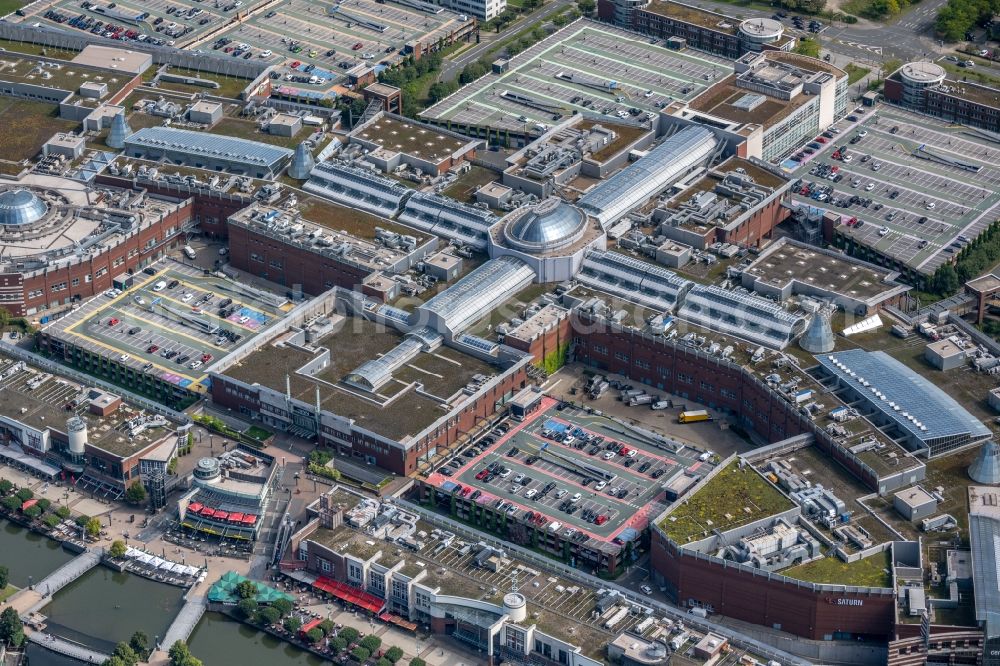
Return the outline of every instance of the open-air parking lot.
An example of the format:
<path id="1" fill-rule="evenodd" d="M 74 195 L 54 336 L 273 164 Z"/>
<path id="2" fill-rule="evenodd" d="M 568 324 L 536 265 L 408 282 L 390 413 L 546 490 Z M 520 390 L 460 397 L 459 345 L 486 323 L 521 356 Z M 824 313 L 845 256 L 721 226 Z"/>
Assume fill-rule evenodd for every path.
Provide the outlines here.
<path id="1" fill-rule="evenodd" d="M 1000 211 L 1000 145 L 968 128 L 948 125 L 894 108 L 884 107 L 856 124 L 848 118 L 835 126 L 836 131 L 824 135 L 817 154 L 807 158 L 796 174 L 801 180 L 793 190 L 795 198 L 814 206 L 819 205 L 841 213 L 851 238 L 928 274 L 983 231 Z"/>
<path id="2" fill-rule="evenodd" d="M 672 453 L 623 433 L 624 428 L 609 419 L 570 408 L 547 397 L 541 410 L 505 433 L 499 432 L 456 456 L 428 477 L 428 482 L 439 486 L 450 480 L 463 486 L 461 495 L 523 517 L 540 526 L 559 523 L 571 532 L 565 535 L 582 541 L 590 538 L 611 541 L 626 528 L 641 529 L 667 506 L 663 485 L 683 470 L 705 474 L 712 464 L 699 459 L 703 454 L 691 448 Z"/>
<path id="3" fill-rule="evenodd" d="M 25 9 L 26 16 L 17 20 L 57 25 L 63 30 L 87 32 L 127 42 L 132 41 L 184 46 L 195 42 L 208 32 L 215 30 L 234 20 L 238 13 L 245 13 L 265 1 L 234 0 L 127 0 L 110 3 L 103 0 L 62 0 L 54 3 L 36 3 Z"/>
<path id="4" fill-rule="evenodd" d="M 53 325 L 48 331 L 54 336 L 133 368 L 158 375 L 162 379 L 186 388 L 200 382 L 209 368 L 245 340 L 261 332 L 277 319 L 287 307 L 284 298 L 268 295 L 217 274 L 207 275 L 184 264 L 168 261 L 147 269 L 155 274 L 138 273 L 133 287 L 124 291 L 112 290 L 94 299 Z"/>
<path id="5" fill-rule="evenodd" d="M 524 130 L 527 123 L 547 125 L 574 112 L 597 113 L 611 117 L 643 119 L 676 99 L 690 99 L 731 71 L 731 63 L 706 54 L 680 53 L 663 48 L 658 42 L 640 39 L 633 34 L 585 22 L 577 22 L 558 32 L 515 57 L 505 73 L 487 75 L 422 113 L 429 120 L 512 130 Z"/>

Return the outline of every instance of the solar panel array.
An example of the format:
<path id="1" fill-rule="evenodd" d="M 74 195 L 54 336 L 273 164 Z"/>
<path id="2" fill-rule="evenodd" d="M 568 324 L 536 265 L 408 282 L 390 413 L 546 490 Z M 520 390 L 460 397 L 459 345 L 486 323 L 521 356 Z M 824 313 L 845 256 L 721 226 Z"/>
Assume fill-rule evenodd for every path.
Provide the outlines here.
<path id="1" fill-rule="evenodd" d="M 305 190 L 351 207 L 360 208 L 391 216 L 399 209 L 404 198 L 413 191 L 396 182 L 369 171 L 348 165 L 332 162 L 324 162 L 317 165 L 312 171 L 309 180 L 302 186 Z"/>
<path id="2" fill-rule="evenodd" d="M 804 330 L 807 322 L 805 317 L 787 312 L 778 304 L 746 292 L 728 291 L 716 286 L 695 285 L 687 294 L 678 314 L 683 318 L 711 329 L 726 333 L 773 348 L 782 348 L 788 345 L 793 337 Z"/>
<path id="3" fill-rule="evenodd" d="M 457 342 L 468 345 L 474 348 L 485 352 L 488 354 L 494 354 L 500 345 L 498 343 L 468 334 L 463 334 L 456 339 Z"/>
<path id="4" fill-rule="evenodd" d="M 275 170 L 282 160 L 290 159 L 293 154 L 292 150 L 255 141 L 209 133 L 163 127 L 142 128 L 125 139 L 126 146 L 205 157 L 221 161 L 259 165 Z"/>
<path id="5" fill-rule="evenodd" d="M 668 138 L 642 158 L 594 187 L 577 202 L 578 206 L 596 217 L 605 228 L 673 183 L 690 169 L 704 163 L 714 151 L 718 143 L 714 134 L 704 126 L 689 126 Z"/>
<path id="6" fill-rule="evenodd" d="M 627 300 L 662 311 L 672 311 L 681 297 L 694 283 L 662 267 L 615 252 L 603 251 L 593 251 L 586 256 L 577 277 L 578 281 L 594 288 L 611 293 Z"/>
<path id="7" fill-rule="evenodd" d="M 497 217 L 488 211 L 473 207 L 436 194 L 419 192 L 413 194 L 407 201 L 399 219 L 402 222 L 439 236 L 460 241 L 481 249 L 486 247 L 488 229 L 499 221 Z"/>
<path id="8" fill-rule="evenodd" d="M 431 326 L 442 326 L 454 334 L 460 333 L 475 321 L 531 283 L 535 276 L 534 271 L 520 259 L 507 255 L 491 260 L 474 270 L 446 290 L 423 304 L 418 310 L 426 318 L 429 314 L 433 320 L 428 322 Z M 447 332 L 439 328 L 439 333 Z"/>
<path id="9" fill-rule="evenodd" d="M 894 358 L 881 351 L 872 352 L 856 349 L 816 357 L 828 372 L 838 377 L 841 384 L 922 443 L 942 437 L 968 436 L 976 439 L 990 436 L 991 431 L 944 391 Z"/>

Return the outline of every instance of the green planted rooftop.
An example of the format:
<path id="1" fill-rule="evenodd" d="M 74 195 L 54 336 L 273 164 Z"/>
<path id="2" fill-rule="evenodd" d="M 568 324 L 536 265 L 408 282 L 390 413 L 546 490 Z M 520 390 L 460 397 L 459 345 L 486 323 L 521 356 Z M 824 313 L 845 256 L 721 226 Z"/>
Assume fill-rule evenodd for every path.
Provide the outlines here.
<path id="1" fill-rule="evenodd" d="M 832 556 L 816 560 L 778 572 L 786 577 L 814 583 L 866 587 L 887 588 L 892 586 L 889 550 L 849 563 Z"/>
<path id="2" fill-rule="evenodd" d="M 745 465 L 740 469 L 738 460 L 733 460 L 691 496 L 683 500 L 658 525 L 670 539 L 682 545 L 690 541 L 702 539 L 714 530 L 727 531 L 793 508 L 794 504 L 767 481 L 749 465 Z"/>

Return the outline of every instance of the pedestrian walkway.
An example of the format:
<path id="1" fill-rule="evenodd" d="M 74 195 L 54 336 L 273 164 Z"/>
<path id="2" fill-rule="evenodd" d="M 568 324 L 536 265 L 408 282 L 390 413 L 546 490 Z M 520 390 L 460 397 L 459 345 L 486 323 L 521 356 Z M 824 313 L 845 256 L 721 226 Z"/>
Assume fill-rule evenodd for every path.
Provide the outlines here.
<path id="1" fill-rule="evenodd" d="M 195 594 L 189 591 L 185 603 L 169 627 L 162 642 L 162 646 L 167 649 L 178 640 L 187 641 L 199 621 L 207 609 L 207 597 L 203 594 Z"/>
<path id="2" fill-rule="evenodd" d="M 86 663 L 101 664 L 108 659 L 110 655 L 93 650 L 81 644 L 73 642 L 67 639 L 40 631 L 36 631 L 25 625 L 25 635 L 29 641 L 61 655 Z"/>
<path id="3" fill-rule="evenodd" d="M 77 579 L 100 563 L 103 553 L 103 549 L 95 548 L 82 553 L 59 568 L 35 585 L 35 589 L 46 597 L 53 595 L 67 585 Z"/>

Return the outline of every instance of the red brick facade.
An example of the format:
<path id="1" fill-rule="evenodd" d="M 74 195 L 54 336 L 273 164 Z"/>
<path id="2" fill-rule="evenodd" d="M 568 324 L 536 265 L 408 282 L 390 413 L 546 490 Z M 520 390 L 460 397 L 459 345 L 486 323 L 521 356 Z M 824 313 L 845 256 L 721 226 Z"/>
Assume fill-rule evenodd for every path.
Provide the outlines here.
<path id="1" fill-rule="evenodd" d="M 680 604 L 692 599 L 704 605 L 711 605 L 715 612 L 750 623 L 778 629 L 808 639 L 825 640 L 850 636 L 884 640 L 890 635 L 894 624 L 895 599 L 893 594 L 871 594 L 845 593 L 815 590 L 811 585 L 768 580 L 765 574 L 758 575 L 693 556 L 680 554 L 679 549 L 655 528 L 651 535 L 651 565 L 664 578 L 669 592 Z"/>

